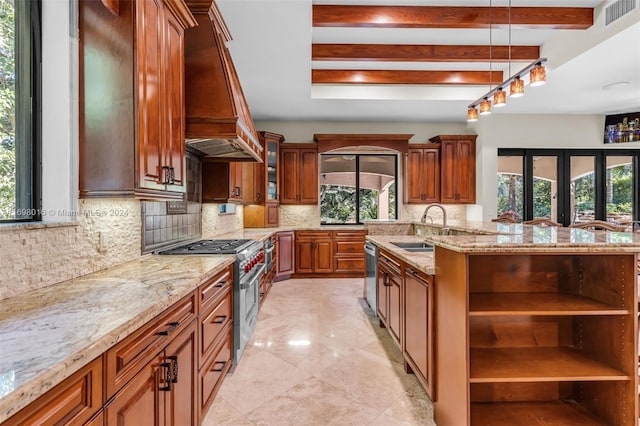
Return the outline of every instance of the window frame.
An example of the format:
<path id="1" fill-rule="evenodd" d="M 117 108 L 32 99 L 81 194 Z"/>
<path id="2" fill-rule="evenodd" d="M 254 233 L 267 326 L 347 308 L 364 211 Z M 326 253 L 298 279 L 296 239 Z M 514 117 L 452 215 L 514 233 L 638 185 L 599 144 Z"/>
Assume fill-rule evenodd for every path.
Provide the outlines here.
<path id="1" fill-rule="evenodd" d="M 606 172 L 608 156 L 627 156 L 632 157 L 632 170 L 633 174 L 632 185 L 632 220 L 636 222 L 640 221 L 640 149 L 600 149 L 594 148 L 586 149 L 502 148 L 498 148 L 497 156 L 522 156 L 523 162 L 523 196 L 524 204 L 523 209 L 524 215 L 523 220 L 533 220 L 533 159 L 537 156 L 557 156 L 558 195 L 557 206 L 557 221 L 567 227 L 571 222 L 571 204 L 569 185 L 571 181 L 571 157 L 584 156 L 594 156 L 595 220 L 606 220 L 607 215 L 606 208 Z"/>

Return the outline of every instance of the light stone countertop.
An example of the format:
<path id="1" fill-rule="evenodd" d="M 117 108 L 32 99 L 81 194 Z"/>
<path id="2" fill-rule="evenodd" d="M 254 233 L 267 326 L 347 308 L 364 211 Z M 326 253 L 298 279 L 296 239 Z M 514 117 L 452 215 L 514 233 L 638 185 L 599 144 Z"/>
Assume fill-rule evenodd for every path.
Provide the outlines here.
<path id="1" fill-rule="evenodd" d="M 234 261 L 235 255 L 205 256 L 165 256 L 147 255 L 137 260 L 1 301 L 0 314 L 0 422 L 2 422 L 91 361 L 175 303 Z"/>
<path id="2" fill-rule="evenodd" d="M 375 235 L 373 236 L 367 236 L 367 240 L 372 242 L 382 249 L 394 255 L 411 266 L 428 275 L 435 275 L 435 269 L 434 256 L 433 252 L 409 252 L 391 243 L 394 242 L 424 242 L 424 238 L 416 236 L 404 235 Z"/>

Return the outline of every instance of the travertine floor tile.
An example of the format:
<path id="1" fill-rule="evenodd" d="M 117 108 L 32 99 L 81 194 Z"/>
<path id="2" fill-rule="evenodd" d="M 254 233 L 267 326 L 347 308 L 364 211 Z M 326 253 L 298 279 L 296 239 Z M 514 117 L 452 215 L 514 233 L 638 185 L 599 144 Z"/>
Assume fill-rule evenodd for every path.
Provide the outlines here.
<path id="1" fill-rule="evenodd" d="M 204 426 L 223 425 L 381 425 L 434 425 L 432 404 L 414 376 L 404 373 L 402 355 L 384 328 L 380 328 L 377 319 L 362 297 L 363 279 L 298 279 L 275 283 L 260 312 L 256 329 L 238 366 L 225 380 L 215 401 L 203 422 Z"/>

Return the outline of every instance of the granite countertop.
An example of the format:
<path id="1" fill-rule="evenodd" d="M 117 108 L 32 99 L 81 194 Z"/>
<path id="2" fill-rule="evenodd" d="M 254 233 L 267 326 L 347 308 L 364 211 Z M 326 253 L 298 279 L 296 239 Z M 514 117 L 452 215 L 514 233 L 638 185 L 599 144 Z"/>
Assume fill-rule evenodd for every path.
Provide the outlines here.
<path id="1" fill-rule="evenodd" d="M 72 374 L 181 299 L 224 268 L 233 263 L 235 256 L 229 255 L 207 256 L 164 256 L 148 255 L 134 261 L 7 299 L 1 301 L 0 321 L 0 423 Z"/>
<path id="2" fill-rule="evenodd" d="M 424 273 L 430 275 L 435 275 L 435 268 L 433 252 L 409 252 L 391 243 L 394 242 L 423 242 L 424 238 L 416 236 L 404 235 L 375 235 L 373 236 L 367 236 L 367 240 L 372 242 L 382 249 L 394 255 L 411 266 Z"/>
<path id="3" fill-rule="evenodd" d="M 340 231 L 365 230 L 365 225 L 322 225 L 320 226 L 310 226 L 306 227 L 296 226 L 288 226 L 268 228 L 246 228 L 214 236 L 214 239 L 253 239 L 261 241 L 264 241 L 274 233 L 278 232 L 311 230 L 318 231 Z"/>

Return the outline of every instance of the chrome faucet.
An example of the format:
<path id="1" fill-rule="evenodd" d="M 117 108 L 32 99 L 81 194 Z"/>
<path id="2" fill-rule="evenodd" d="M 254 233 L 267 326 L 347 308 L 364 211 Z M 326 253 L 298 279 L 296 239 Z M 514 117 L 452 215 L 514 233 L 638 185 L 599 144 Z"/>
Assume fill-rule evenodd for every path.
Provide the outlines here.
<path id="1" fill-rule="evenodd" d="M 429 210 L 434 207 L 436 207 L 440 208 L 442 212 L 443 222 L 441 233 L 443 235 L 448 235 L 447 220 L 446 215 L 446 211 L 442 205 L 440 204 L 434 203 L 436 204 L 431 204 L 427 206 L 423 214 L 421 219 L 421 223 L 426 223 L 426 219 L 428 216 L 430 220 L 431 219 L 431 223 L 433 226 L 433 220 L 434 219 L 429 216 L 428 215 Z"/>

